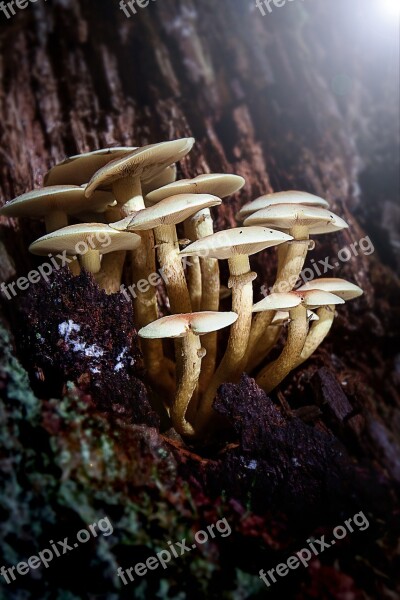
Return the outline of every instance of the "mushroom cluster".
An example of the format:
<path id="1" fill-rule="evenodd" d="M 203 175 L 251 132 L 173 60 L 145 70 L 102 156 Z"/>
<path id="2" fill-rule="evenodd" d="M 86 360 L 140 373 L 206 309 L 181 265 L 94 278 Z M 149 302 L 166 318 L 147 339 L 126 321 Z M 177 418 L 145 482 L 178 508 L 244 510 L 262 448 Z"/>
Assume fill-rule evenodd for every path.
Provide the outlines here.
<path id="1" fill-rule="evenodd" d="M 206 174 L 176 181 L 176 163 L 189 153 L 194 143 L 192 137 L 137 148 L 124 147 L 92 152 L 72 157 L 52 168 L 46 175 L 43 188 L 22 195 L 7 203 L 0 212 L 11 217 L 44 217 L 47 234 L 31 244 L 30 251 L 40 255 L 61 251 L 78 260 L 70 267 L 76 275 L 82 268 L 90 272 L 107 293 L 118 293 L 123 282 L 130 284 L 143 280 L 152 282 L 160 269 L 163 275 L 171 315 L 161 316 L 157 298 L 157 285 L 149 285 L 133 297 L 133 322 L 138 329 L 149 383 L 164 404 L 175 430 L 186 438 L 204 438 L 214 424 L 213 402 L 219 386 L 226 382 L 237 382 L 244 370 L 255 374 L 257 383 L 268 393 L 276 388 L 290 372 L 309 358 L 327 336 L 334 320 L 335 306 L 362 295 L 360 287 L 340 279 L 317 279 L 299 288 L 298 284 L 308 253 L 315 244 L 309 237 L 347 229 L 347 224 L 330 210 L 326 200 L 304 192 L 290 191 L 264 195 L 242 207 L 236 219 L 243 225 L 215 233 L 211 209 L 244 187 L 244 178 L 231 174 Z M 260 302 L 253 304 L 253 283 L 258 275 L 251 270 L 249 257 L 276 246 L 278 259 L 277 273 L 269 294 Z M 231 312 L 219 312 L 220 302 L 228 294 L 221 285 L 219 263 L 228 260 Z M 265 360 L 285 329 L 287 333 L 281 356 L 265 365 Z M 230 327 L 225 347 L 217 331 Z M 168 337 L 174 340 L 175 361 L 169 355 Z"/>

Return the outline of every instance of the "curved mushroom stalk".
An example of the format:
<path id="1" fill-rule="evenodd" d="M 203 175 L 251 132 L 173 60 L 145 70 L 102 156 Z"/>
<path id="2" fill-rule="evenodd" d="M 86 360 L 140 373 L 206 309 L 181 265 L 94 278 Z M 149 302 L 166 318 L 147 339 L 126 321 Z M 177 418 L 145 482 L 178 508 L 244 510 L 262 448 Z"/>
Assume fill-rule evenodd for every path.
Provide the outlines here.
<path id="1" fill-rule="evenodd" d="M 191 215 L 204 208 L 221 204 L 221 200 L 214 196 L 206 194 L 182 194 L 166 198 L 156 204 L 137 213 L 130 218 L 125 219 L 112 225 L 115 229 L 141 232 L 153 229 L 154 233 L 158 258 L 162 269 L 171 307 L 173 314 L 191 312 L 191 303 L 181 258 L 179 254 L 179 248 L 175 225 L 183 221 Z"/>
<path id="2" fill-rule="evenodd" d="M 196 433 L 193 427 L 186 419 L 189 405 L 194 396 L 199 380 L 202 362 L 205 352 L 202 348 L 199 336 L 189 332 L 186 337 L 179 341 L 182 343 L 176 345 L 177 351 L 181 353 L 181 360 L 177 360 L 177 375 L 178 383 L 174 402 L 170 412 L 173 428 L 181 435 L 185 437 L 192 437 Z"/>
<path id="3" fill-rule="evenodd" d="M 348 227 L 344 220 L 319 205 L 312 205 L 298 204 L 294 203 L 272 204 L 252 214 L 244 220 L 245 225 L 265 225 L 289 231 L 295 240 L 288 244 L 287 251 L 281 250 L 279 270 L 276 281 L 273 287 L 273 292 L 289 291 L 294 288 L 304 266 L 309 246 L 309 235 L 338 231 Z M 267 313 L 259 313 L 253 322 L 249 346 L 249 356 L 254 364 L 259 364 L 264 357 L 263 334 L 265 330 L 271 323 L 273 316 Z"/>
<path id="4" fill-rule="evenodd" d="M 272 391 L 292 370 L 304 346 L 308 332 L 308 327 L 307 310 L 304 306 L 300 305 L 289 310 L 290 316 L 290 322 L 288 328 L 288 332 L 287 343 L 278 359 L 269 364 L 259 375 L 256 379 L 257 384 L 268 393 Z"/>
<path id="5" fill-rule="evenodd" d="M 322 343 L 329 333 L 333 324 L 335 315 L 335 305 L 321 306 L 317 312 L 318 320 L 312 324 L 305 345 L 297 362 L 296 367 L 308 359 Z M 363 293 L 362 289 L 358 286 L 340 278 L 319 278 L 304 285 L 297 291 L 304 292 L 311 290 L 318 290 L 332 293 L 346 301 L 360 297 Z"/>
<path id="6" fill-rule="evenodd" d="M 335 316 L 335 305 L 329 305 L 319 308 L 317 311 L 318 320 L 314 321 L 307 336 L 304 346 L 297 361 L 294 366 L 295 369 L 311 357 L 328 335 L 332 327 Z"/>
<path id="7" fill-rule="evenodd" d="M 130 154 L 109 163 L 95 173 L 87 185 L 85 195 L 90 197 L 97 188 L 112 188 L 122 213 L 122 217 L 131 215 L 145 209 L 142 191 L 142 184 L 146 185 L 167 171 L 167 177 L 175 174 L 171 165 L 185 156 L 192 149 L 194 138 L 188 138 L 146 146 L 139 148 Z M 154 241 L 153 231 L 146 231 L 139 232 L 141 240 L 141 247 L 130 254 L 133 284 L 143 280 L 147 282 L 153 277 L 156 272 Z M 157 382 L 161 379 L 165 380 L 168 389 L 172 390 L 172 382 L 165 367 L 165 363 L 162 345 L 159 340 L 143 341 L 142 347 L 145 363 L 149 373 L 150 380 Z M 158 310 L 156 290 L 155 285 L 148 285 L 143 292 L 137 293 L 133 299 L 136 324 L 140 327 L 147 325 L 158 318 Z"/>
<path id="8" fill-rule="evenodd" d="M 282 244 L 281 256 L 282 261 L 278 268 L 279 269 L 276 280 L 272 288 L 271 293 L 287 292 L 293 289 L 303 269 L 307 255 L 310 241 L 306 239 L 304 240 L 295 240 Z M 269 311 L 268 312 L 258 313 L 255 317 L 252 324 L 248 348 L 248 355 L 249 359 L 248 366 L 249 370 L 257 367 L 264 359 L 268 350 L 269 344 L 268 338 L 265 334 L 266 329 L 270 326 L 274 317 L 274 313 Z M 278 247 L 278 252 L 280 251 L 281 247 Z"/>
<path id="9" fill-rule="evenodd" d="M 219 385 L 225 382 L 234 381 L 240 376 L 245 366 L 248 341 L 251 327 L 253 292 L 252 283 L 256 276 L 250 269 L 249 256 L 269 247 L 278 245 L 292 238 L 283 233 L 261 227 L 233 228 L 228 231 L 222 231 L 198 240 L 187 247 L 181 252 L 181 256 L 200 256 L 217 259 L 228 259 L 230 274 L 229 285 L 232 289 L 232 310 L 238 313 L 238 319 L 231 329 L 226 351 L 220 364 L 211 379 L 201 400 L 196 421 L 196 427 L 202 429 L 207 426 L 213 416 L 212 403 Z"/>
<path id="10" fill-rule="evenodd" d="M 275 389 L 295 367 L 304 348 L 309 330 L 309 325 L 307 308 L 345 303 L 342 299 L 328 292 L 317 290 L 310 290 L 301 292 L 275 293 L 267 297 L 253 307 L 253 312 L 266 311 L 271 313 L 275 310 L 289 310 L 290 319 L 287 342 L 280 356 L 262 370 L 256 379 L 257 384 L 268 393 Z"/>
<path id="11" fill-rule="evenodd" d="M 213 258 L 192 256 L 187 266 L 187 275 L 189 292 L 192 310 L 217 311 L 219 307 L 220 275 L 218 261 Z M 244 179 L 236 174 L 202 174 L 192 179 L 182 179 L 146 195 L 146 203 L 153 205 L 170 196 L 182 194 L 208 194 L 223 198 L 232 195 L 242 188 L 245 183 Z M 205 208 L 192 216 L 184 225 L 186 238 L 195 241 L 213 234 L 214 230 L 212 216 L 209 209 Z M 200 378 L 200 389 L 205 390 L 215 369 L 217 350 L 217 335 L 213 333 L 204 337 L 203 344 L 207 352 L 202 367 L 202 372 Z"/>
<path id="12" fill-rule="evenodd" d="M 201 347 L 199 336 L 203 335 L 233 324 L 237 318 L 237 313 L 200 312 L 196 313 L 172 315 L 164 317 L 140 330 L 138 336 L 146 338 L 177 338 L 176 351 L 176 359 L 177 391 L 170 412 L 173 425 L 179 434 L 186 437 L 192 437 L 198 433 L 187 419 L 188 410 L 194 397 L 200 375 L 201 363 L 205 351 Z"/>
<path id="13" fill-rule="evenodd" d="M 232 311 L 239 315 L 237 321 L 232 325 L 226 351 L 220 364 L 212 377 L 201 401 L 195 425 L 201 430 L 209 421 L 212 415 L 212 404 L 219 386 L 225 382 L 238 381 L 245 367 L 247 346 L 251 327 L 253 296 L 253 282 L 257 275 L 251 271 L 248 256 L 239 256 L 229 259 L 230 274 L 231 276 L 228 285 L 232 290 Z"/>

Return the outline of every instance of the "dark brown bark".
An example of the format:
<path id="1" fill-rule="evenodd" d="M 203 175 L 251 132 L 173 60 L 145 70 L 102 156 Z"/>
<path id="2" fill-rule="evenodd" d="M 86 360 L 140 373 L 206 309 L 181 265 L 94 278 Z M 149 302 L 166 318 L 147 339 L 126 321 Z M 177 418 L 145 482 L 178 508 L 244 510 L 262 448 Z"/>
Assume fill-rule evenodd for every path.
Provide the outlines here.
<path id="1" fill-rule="evenodd" d="M 400 483 L 398 444 L 400 438 L 399 309 L 399 281 L 394 270 L 399 267 L 398 224 L 398 77 L 394 24 L 378 19 L 376 2 L 355 2 L 350 10 L 345 0 L 294 2 L 263 17 L 250 0 L 228 1 L 158 0 L 128 19 L 116 2 L 54 0 L 51 5 L 40 0 L 8 21 L 2 15 L 0 79 L 0 191 L 3 202 L 41 184 L 48 168 L 68 155 L 114 145 L 141 145 L 192 134 L 197 139 L 193 153 L 180 164 L 180 176 L 191 177 L 207 171 L 236 173 L 246 178 L 246 187 L 215 213 L 218 228 L 233 227 L 238 206 L 262 193 L 289 188 L 306 190 L 328 198 L 333 210 L 350 222 L 348 232 L 318 238 L 314 258 L 336 257 L 339 250 L 371 233 L 376 252 L 368 256 L 362 253 L 337 267 L 335 276 L 347 278 L 365 289 L 365 297 L 340 309 L 333 333 L 311 361 L 299 369 L 282 388 L 294 411 L 318 404 L 323 415 L 314 419 L 320 429 L 333 431 L 354 458 L 372 461 L 383 474 Z M 0 278 L 6 281 L 25 274 L 34 262 L 25 249 L 42 232 L 42 226 L 31 221 L 8 221 L 1 219 Z M 255 286 L 272 285 L 274 262 L 269 254 L 253 262 L 259 276 Z M 13 305 L 5 301 L 6 314 L 13 318 Z"/>

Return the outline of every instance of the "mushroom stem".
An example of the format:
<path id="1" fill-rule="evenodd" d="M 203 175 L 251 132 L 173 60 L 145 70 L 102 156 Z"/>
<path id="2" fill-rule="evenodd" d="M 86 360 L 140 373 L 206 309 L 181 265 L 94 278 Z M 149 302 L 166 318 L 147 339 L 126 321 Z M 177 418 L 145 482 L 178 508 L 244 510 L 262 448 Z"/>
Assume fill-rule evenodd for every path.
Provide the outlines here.
<path id="1" fill-rule="evenodd" d="M 276 345 L 281 335 L 282 325 L 277 325 L 271 324 L 264 333 L 265 339 L 263 337 L 263 355 L 262 360 L 267 357 L 269 353 Z M 246 369 L 249 374 L 259 365 L 260 360 L 260 356 L 258 355 L 253 355 L 246 365 Z"/>
<path id="2" fill-rule="evenodd" d="M 220 298 L 220 274 L 218 260 L 214 258 L 200 257 L 200 258 L 192 256 L 190 260 L 194 261 L 193 271 L 197 269 L 197 262 L 200 273 L 200 280 L 201 284 L 200 297 L 201 302 L 200 307 L 200 311 L 218 311 Z M 217 351 L 217 333 L 213 332 L 204 336 L 202 341 L 203 345 L 206 350 L 206 354 L 202 366 L 199 385 L 202 392 L 206 389 L 215 370 Z M 210 209 L 203 209 L 192 216 L 188 222 L 188 237 L 193 241 L 199 240 L 213 234 L 214 232 L 214 225 Z"/>
<path id="3" fill-rule="evenodd" d="M 194 312 L 199 311 L 201 306 L 202 296 L 202 274 L 200 264 L 200 259 L 194 256 L 187 260 L 187 276 L 189 293 L 191 301 L 192 308 Z M 184 227 L 185 237 L 193 242 L 197 239 L 194 225 L 191 219 L 184 222 Z"/>
<path id="4" fill-rule="evenodd" d="M 155 339 L 142 339 L 141 346 L 144 360 L 150 381 L 158 387 L 164 388 L 168 394 L 174 394 L 174 383 L 166 366 L 163 348 L 161 340 Z M 156 274 L 156 269 L 154 236 L 151 230 L 137 232 L 141 239 L 141 243 L 138 248 L 130 252 L 133 284 L 143 280 L 148 281 L 151 275 Z M 113 191 L 120 208 L 122 218 L 128 216 L 145 208 L 140 177 L 127 177 L 116 181 L 113 185 Z M 158 308 L 156 290 L 155 286 L 148 285 L 145 291 L 137 293 L 133 298 L 135 321 L 137 328 L 141 328 L 158 319 Z"/>
<path id="5" fill-rule="evenodd" d="M 123 250 L 110 253 L 102 257 L 102 259 L 100 272 L 95 277 L 96 281 L 101 288 L 104 289 L 107 294 L 111 294 L 119 292 L 121 287 L 122 274 L 126 256 L 126 251 Z"/>
<path id="6" fill-rule="evenodd" d="M 200 374 L 202 358 L 204 355 L 199 337 L 190 331 L 185 337 L 179 340 L 180 343 L 176 345 L 176 357 L 178 384 L 176 394 L 171 411 L 171 417 L 172 423 L 177 433 L 183 436 L 193 436 L 195 432 L 192 426 L 186 419 L 187 410 L 197 386 Z"/>
<path id="7" fill-rule="evenodd" d="M 154 231 L 158 259 L 163 272 L 171 308 L 172 314 L 188 313 L 192 312 L 189 293 L 186 282 L 182 261 L 179 255 L 179 246 L 176 233 L 176 229 L 174 225 L 159 225 Z"/>
<path id="8" fill-rule="evenodd" d="M 320 319 L 313 322 L 312 324 L 299 358 L 295 365 L 296 368 L 308 359 L 322 343 L 329 333 L 333 324 L 335 315 L 335 305 L 321 306 L 317 311 L 317 315 Z"/>
<path id="9" fill-rule="evenodd" d="M 250 270 L 250 262 L 247 255 L 237 255 L 228 259 L 230 274 L 230 279 L 228 285 L 232 290 L 232 311 L 239 315 L 237 320 L 231 327 L 227 348 L 223 358 L 212 378 L 206 391 L 200 403 L 198 414 L 196 420 L 196 428 L 203 429 L 213 417 L 212 404 L 219 386 L 225 382 L 235 381 L 241 376 L 245 365 L 247 348 L 251 325 L 253 297 L 253 287 L 252 283 L 257 275 Z"/>
<path id="10" fill-rule="evenodd" d="M 85 253 L 79 256 L 79 260 L 82 268 L 93 274 L 98 274 L 101 268 L 100 251 L 93 249 L 88 249 Z"/>
<path id="11" fill-rule="evenodd" d="M 274 292 L 289 292 L 294 288 L 304 266 L 309 246 L 309 228 L 297 225 L 290 230 L 290 234 L 294 239 L 286 244 L 287 250 L 281 252 L 282 265 L 278 271 L 276 280 L 271 291 Z M 267 341 L 264 336 L 265 329 L 272 323 L 274 315 L 274 311 L 259 312 L 255 317 L 252 324 L 249 343 L 248 352 L 249 359 L 254 369 L 262 361 L 265 356 L 266 346 Z"/>
<path id="12" fill-rule="evenodd" d="M 257 384 L 268 393 L 281 383 L 286 376 L 292 371 L 296 364 L 303 349 L 308 333 L 308 329 L 307 308 L 303 304 L 289 310 L 291 320 L 288 327 L 288 336 L 286 345 L 278 358 L 263 369 L 256 379 Z"/>
<path id="13" fill-rule="evenodd" d="M 66 213 L 62 211 L 52 211 L 45 215 L 45 221 L 46 233 L 51 233 L 58 230 L 68 226 L 68 218 Z"/>

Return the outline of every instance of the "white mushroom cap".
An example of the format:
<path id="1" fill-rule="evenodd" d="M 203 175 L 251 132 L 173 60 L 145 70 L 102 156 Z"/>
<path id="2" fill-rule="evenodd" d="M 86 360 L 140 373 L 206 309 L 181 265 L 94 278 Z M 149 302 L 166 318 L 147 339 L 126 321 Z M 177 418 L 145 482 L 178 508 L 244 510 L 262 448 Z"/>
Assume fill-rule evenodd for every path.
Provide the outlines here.
<path id="1" fill-rule="evenodd" d="M 174 225 L 183 221 L 189 217 L 194 213 L 202 209 L 220 205 L 222 201 L 217 197 L 205 194 L 180 194 L 180 195 L 169 197 L 150 207 L 140 211 L 120 221 L 111 224 L 110 226 L 118 230 L 139 231 L 153 229 L 161 225 Z"/>
<path id="2" fill-rule="evenodd" d="M 217 331 L 232 324 L 237 320 L 238 316 L 235 312 L 225 312 L 205 311 L 195 313 L 171 315 L 161 318 L 139 330 L 139 336 L 143 338 L 153 339 L 166 338 L 179 338 L 184 337 L 190 332 L 198 335 L 202 335 Z"/>
<path id="3" fill-rule="evenodd" d="M 50 169 L 44 177 L 44 186 L 64 185 L 68 184 L 73 185 L 79 185 L 86 184 L 94 174 L 97 171 L 103 167 L 109 162 L 127 154 L 131 153 L 137 149 L 136 147 L 114 147 L 76 155 L 70 157 Z"/>
<path id="4" fill-rule="evenodd" d="M 191 179 L 183 179 L 165 186 L 146 195 L 146 201 L 149 205 L 154 204 L 170 196 L 181 194 L 211 194 L 223 198 L 233 194 L 243 187 L 245 180 L 240 176 L 229 174 L 203 174 Z"/>
<path id="5" fill-rule="evenodd" d="M 341 218 L 330 211 L 321 207 L 290 204 L 279 204 L 277 205 L 272 205 L 264 209 L 260 210 L 246 218 L 244 222 L 245 225 L 258 225 L 262 224 L 285 230 L 289 230 L 294 226 L 298 225 L 308 227 L 311 234 L 325 233 L 337 231 L 348 228 L 347 223 Z"/>
<path id="6" fill-rule="evenodd" d="M 290 292 L 286 293 L 272 293 L 259 302 L 254 305 L 252 311 L 254 313 L 258 312 L 271 311 L 286 311 L 290 309 L 300 305 L 302 302 L 302 298 L 295 292 Z"/>
<path id="7" fill-rule="evenodd" d="M 243 227 L 218 232 L 194 242 L 180 252 L 180 256 L 194 256 L 203 255 L 209 258 L 228 259 L 234 256 L 243 255 L 251 255 L 270 247 L 278 245 L 291 240 L 293 238 L 285 233 L 262 227 Z"/>
<path id="8" fill-rule="evenodd" d="M 340 304 L 344 304 L 344 300 L 337 296 L 328 292 L 315 289 L 301 292 L 299 291 L 293 291 L 285 293 L 272 293 L 253 306 L 252 312 L 262 312 L 270 310 L 275 311 L 286 311 L 302 304 L 308 308 L 311 309 L 319 307 Z"/>
<path id="9" fill-rule="evenodd" d="M 54 211 L 60 211 L 70 215 L 74 215 L 84 211 L 103 212 L 107 207 L 116 205 L 115 199 L 110 193 L 106 192 L 98 191 L 89 199 L 85 197 L 85 189 L 78 186 L 62 185 L 32 190 L 8 202 L 1 208 L 0 213 L 6 216 L 21 217 L 37 216 L 36 217 L 44 216 Z"/>
<path id="10" fill-rule="evenodd" d="M 308 206 L 318 206 L 324 208 L 328 208 L 329 205 L 327 201 L 315 195 L 306 192 L 298 191 L 283 191 L 264 195 L 262 195 L 253 201 L 246 204 L 242 207 L 237 216 L 238 220 L 242 220 L 255 212 L 273 205 L 282 204 L 300 204 Z"/>
<path id="11" fill-rule="evenodd" d="M 67 255 L 72 255 L 81 254 L 78 246 L 80 242 L 85 242 L 88 249 L 98 251 L 102 254 L 123 250 L 132 250 L 138 247 L 141 243 L 141 239 L 138 235 L 134 234 L 116 231 L 107 225 L 99 224 L 79 224 L 66 227 L 44 236 L 32 243 L 29 248 L 30 252 L 37 255 L 46 255 L 53 252 L 66 251 Z"/>
<path id="12" fill-rule="evenodd" d="M 326 291 L 313 289 L 315 290 L 299 291 L 295 292 L 302 298 L 302 304 L 308 308 L 313 309 L 324 306 L 336 305 L 346 303 L 343 299 L 338 296 Z"/>
<path id="13" fill-rule="evenodd" d="M 297 290 L 300 291 L 306 291 L 314 289 L 321 290 L 333 293 L 346 301 L 354 299 L 362 295 L 363 291 L 360 287 L 343 279 L 337 278 L 320 278 L 306 283 Z"/>
<path id="14" fill-rule="evenodd" d="M 192 138 L 184 138 L 182 139 L 144 146 L 138 149 L 127 156 L 118 159 L 111 162 L 95 173 L 89 182 L 86 189 L 86 194 L 89 198 L 96 188 L 107 188 L 120 179 L 128 177 L 139 177 L 142 181 L 147 182 L 153 179 L 171 164 L 180 160 L 190 152 L 195 140 Z"/>

